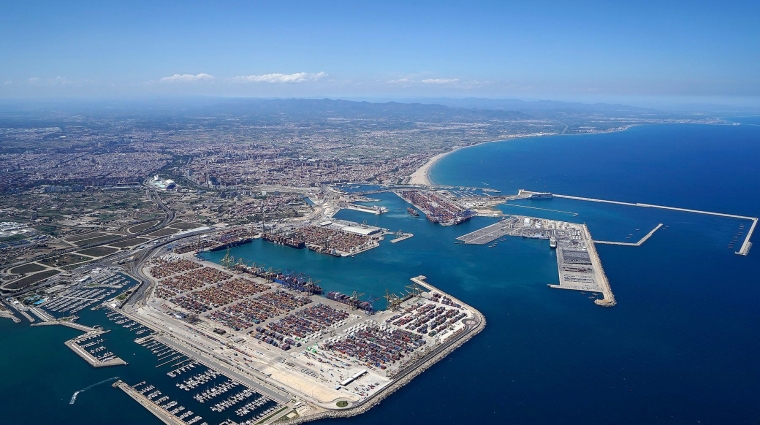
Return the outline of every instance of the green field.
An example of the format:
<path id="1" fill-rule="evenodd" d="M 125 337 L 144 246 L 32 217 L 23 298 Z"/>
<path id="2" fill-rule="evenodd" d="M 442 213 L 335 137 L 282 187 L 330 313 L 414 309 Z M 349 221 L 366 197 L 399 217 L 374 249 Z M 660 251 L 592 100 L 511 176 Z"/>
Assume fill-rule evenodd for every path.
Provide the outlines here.
<path id="1" fill-rule="evenodd" d="M 67 240 L 71 242 L 77 242 L 86 239 L 94 238 L 104 236 L 105 234 L 106 233 L 98 232 L 92 232 L 90 233 L 84 234 L 71 236 L 64 238 Z"/>
<path id="2" fill-rule="evenodd" d="M 75 245 L 80 246 L 84 246 L 95 243 L 102 243 L 119 238 L 122 235 L 112 235 L 107 235 L 90 239 L 81 240 L 75 243 Z"/>
<path id="3" fill-rule="evenodd" d="M 122 248 L 127 247 L 135 246 L 141 244 L 150 240 L 151 239 L 135 237 L 137 238 L 135 238 L 127 239 L 122 241 L 116 242 L 109 244 L 110 246 Z"/>
<path id="4" fill-rule="evenodd" d="M 15 274 L 22 274 L 36 272 L 47 268 L 43 266 L 35 263 L 29 263 L 24 265 L 16 267 L 10 270 L 10 273 Z"/>
<path id="5" fill-rule="evenodd" d="M 12 289 L 18 289 L 23 288 L 32 284 L 40 281 L 44 279 L 55 275 L 60 272 L 56 270 L 47 270 L 23 278 L 13 282 L 6 287 Z"/>
<path id="6" fill-rule="evenodd" d="M 153 226 L 153 225 L 157 224 L 157 221 L 148 221 L 150 222 L 143 223 L 133 226 L 128 229 L 128 232 L 133 234 L 136 233 L 141 232 Z"/>
<path id="7" fill-rule="evenodd" d="M 191 223 L 179 221 L 177 222 L 171 223 L 169 226 L 176 229 L 185 230 L 201 227 L 204 225 L 197 223 Z"/>
<path id="8" fill-rule="evenodd" d="M 58 267 L 66 266 L 79 263 L 90 260 L 91 258 L 80 255 L 74 254 L 65 254 L 60 256 L 46 259 L 39 261 L 46 265 Z"/>
<path id="9" fill-rule="evenodd" d="M 113 248 L 109 247 L 99 246 L 100 247 L 95 247 L 76 252 L 77 253 L 90 256 L 96 257 L 100 257 L 111 254 L 120 250 L 117 248 Z"/>
<path id="10" fill-rule="evenodd" d="M 148 234 L 148 236 L 155 237 L 153 238 L 158 237 L 170 235 L 175 233 L 179 231 L 175 229 L 165 228 Z"/>

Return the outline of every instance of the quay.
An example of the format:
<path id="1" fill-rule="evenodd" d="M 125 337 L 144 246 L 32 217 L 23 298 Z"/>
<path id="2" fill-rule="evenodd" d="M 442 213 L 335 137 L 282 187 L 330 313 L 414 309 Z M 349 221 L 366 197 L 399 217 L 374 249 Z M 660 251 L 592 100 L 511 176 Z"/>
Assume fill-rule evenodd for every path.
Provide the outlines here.
<path id="1" fill-rule="evenodd" d="M 602 241 L 596 240 L 595 239 L 594 243 L 599 244 L 603 244 L 623 246 L 641 246 L 645 242 L 658 230 L 663 226 L 663 223 L 659 223 L 656 227 L 637 242 L 633 243 L 629 242 Z"/>
<path id="2" fill-rule="evenodd" d="M 102 361 L 94 356 L 79 345 L 79 341 L 94 338 L 107 332 L 96 330 L 94 332 L 90 332 L 65 342 L 65 345 L 90 364 L 91 366 L 96 368 L 123 365 L 127 365 L 127 362 L 118 357 L 114 357 L 108 360 Z"/>
<path id="3" fill-rule="evenodd" d="M 60 325 L 86 332 L 94 332 L 99 330 L 82 324 L 71 321 L 65 320 L 50 320 L 50 321 L 35 323 L 30 326 L 43 326 Z"/>
<path id="4" fill-rule="evenodd" d="M 456 238 L 456 239 L 465 243 L 466 244 L 470 244 L 485 245 L 499 238 L 510 234 L 513 228 L 513 223 L 504 219 L 495 223 Z"/>
<path id="5" fill-rule="evenodd" d="M 120 389 L 144 407 L 150 412 L 167 425 L 188 425 L 184 421 L 176 417 L 163 408 L 157 405 L 127 384 L 120 380 L 117 380 L 112 386 Z"/>
<path id="6" fill-rule="evenodd" d="M 495 223 L 464 235 L 456 239 L 467 244 L 484 245 L 504 236 L 521 237 L 525 238 L 550 240 L 549 246 L 556 249 L 559 283 L 547 285 L 553 288 L 601 293 L 603 298 L 594 300 L 597 305 L 607 307 L 615 306 L 616 302 L 608 280 L 604 271 L 589 230 L 587 226 L 575 223 L 515 215 L 503 219 Z M 648 239 L 659 226 L 643 239 Z"/>
<path id="7" fill-rule="evenodd" d="M 604 203 L 628 206 L 669 210 L 674 211 L 691 213 L 752 221 L 752 224 L 739 251 L 736 251 L 735 254 L 744 256 L 748 255 L 750 249 L 752 245 L 750 241 L 759 217 L 752 217 L 739 215 L 684 208 L 641 203 L 634 203 L 608 200 L 556 194 L 552 194 L 552 197 L 591 202 Z M 529 196 L 538 193 L 520 189 L 520 194 Z"/>
<path id="8" fill-rule="evenodd" d="M 135 300 L 136 305 L 128 303 L 121 311 L 123 315 L 153 330 L 154 334 L 136 340 L 143 343 L 154 340 L 181 353 L 190 353 L 194 361 L 225 374 L 290 409 L 282 409 L 264 422 L 276 421 L 295 408 L 298 414 L 297 422 L 333 417 L 348 417 L 363 413 L 470 339 L 485 327 L 485 318 L 476 310 L 426 283 L 423 277 L 414 278 L 417 289 L 401 297 L 388 295 L 389 307 L 385 310 L 373 311 L 365 306 L 358 310 L 343 302 L 324 296 L 285 290 L 266 279 L 249 276 L 235 269 L 201 260 L 188 253 L 142 264 L 139 269 L 155 287 L 144 293 L 145 301 Z M 354 347 L 365 344 L 363 338 L 376 338 L 389 348 L 387 352 L 374 345 L 358 351 Z M 299 332 L 300 349 L 286 336 L 280 340 L 276 336 L 292 330 Z M 276 303 L 282 311 L 268 313 L 259 304 L 264 301 Z M 202 322 L 198 324 L 181 318 L 196 310 Z M 257 314 L 261 322 L 250 325 L 245 314 Z M 196 276 L 201 281 L 179 280 L 172 275 Z M 355 375 L 360 377 L 347 386 L 340 384 Z M 256 332 L 276 338 L 246 337 Z M 213 301 L 214 307 L 200 307 Z M 300 399 L 303 410 L 296 407 Z M 191 296 L 195 303 L 185 302 Z M 435 292 L 424 292 L 423 287 Z"/>

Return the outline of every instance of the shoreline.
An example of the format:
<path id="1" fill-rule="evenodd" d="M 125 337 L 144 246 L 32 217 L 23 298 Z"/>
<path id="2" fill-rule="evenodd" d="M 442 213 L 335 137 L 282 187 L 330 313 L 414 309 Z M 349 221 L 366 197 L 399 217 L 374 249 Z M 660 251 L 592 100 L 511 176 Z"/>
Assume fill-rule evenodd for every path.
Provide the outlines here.
<path id="1" fill-rule="evenodd" d="M 602 131 L 595 133 L 573 134 L 535 134 L 513 135 L 504 139 L 484 141 L 465 146 L 457 146 L 449 151 L 440 153 L 430 158 L 426 163 L 421 166 L 410 175 L 407 184 L 414 185 L 433 186 L 434 184 L 430 178 L 430 171 L 438 162 L 446 156 L 462 149 L 478 146 L 489 143 L 494 143 L 511 141 L 516 139 L 520 139 L 536 137 L 559 136 L 575 136 L 593 134 L 606 134 L 626 131 L 634 127 L 648 124 L 631 124 L 622 129 L 607 131 Z"/>

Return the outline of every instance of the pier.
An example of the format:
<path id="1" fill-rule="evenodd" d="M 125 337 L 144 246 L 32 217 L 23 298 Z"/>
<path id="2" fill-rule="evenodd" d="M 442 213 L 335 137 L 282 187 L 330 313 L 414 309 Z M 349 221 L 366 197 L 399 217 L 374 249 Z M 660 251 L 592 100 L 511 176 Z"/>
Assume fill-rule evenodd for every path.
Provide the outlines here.
<path id="1" fill-rule="evenodd" d="M 501 220 L 496 223 L 490 225 L 461 236 L 456 239 L 465 243 L 466 244 L 470 244 L 485 245 L 503 236 L 509 235 L 512 230 L 513 230 L 514 224 L 508 220 Z"/>
<path id="2" fill-rule="evenodd" d="M 627 242 L 603 241 L 595 240 L 594 243 L 599 244 L 617 245 L 622 246 L 641 246 L 645 242 L 658 230 L 663 226 L 663 223 L 659 223 L 656 227 L 637 242 L 633 243 Z"/>
<path id="3" fill-rule="evenodd" d="M 615 299 L 595 248 L 595 245 L 587 226 L 575 223 L 522 216 L 511 216 L 498 222 L 462 236 L 457 239 L 467 244 L 485 245 L 503 236 L 523 237 L 524 238 L 550 240 L 549 247 L 556 247 L 559 284 L 550 284 L 549 287 L 554 288 L 601 293 L 603 298 L 594 300 L 596 304 L 601 306 L 610 307 L 616 304 Z M 646 241 L 661 225 L 644 237 L 639 243 Z M 495 247 L 494 243 L 488 247 Z"/>
<path id="4" fill-rule="evenodd" d="M 747 255 L 752 245 L 750 241 L 759 217 L 753 217 L 731 214 L 676 207 L 658 205 L 642 203 L 634 203 L 608 200 L 556 194 L 552 194 L 552 197 L 591 202 L 604 203 L 619 205 L 647 208 L 653 208 L 674 211 L 692 213 L 706 215 L 752 221 L 752 224 L 739 251 L 736 251 L 735 254 L 745 256 Z M 530 195 L 539 192 L 520 190 L 520 194 Z"/>
<path id="5" fill-rule="evenodd" d="M 123 365 L 127 365 L 127 362 L 116 356 L 108 356 L 104 358 L 99 358 L 90 353 L 90 352 L 78 344 L 81 342 L 97 337 L 106 333 L 102 331 L 94 331 L 70 340 L 66 341 L 65 345 L 90 364 L 91 366 L 96 368 Z"/>
<path id="6" fill-rule="evenodd" d="M 139 403 L 163 422 L 168 425 L 187 425 L 187 423 L 171 414 L 170 412 L 156 404 L 122 381 L 119 380 L 113 384 L 113 386 L 120 389 Z"/>

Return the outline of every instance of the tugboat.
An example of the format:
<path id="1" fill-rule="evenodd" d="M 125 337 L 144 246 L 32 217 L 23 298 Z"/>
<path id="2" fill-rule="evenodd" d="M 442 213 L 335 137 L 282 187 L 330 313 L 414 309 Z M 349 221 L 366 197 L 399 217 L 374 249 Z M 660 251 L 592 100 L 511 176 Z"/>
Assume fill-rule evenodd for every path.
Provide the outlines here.
<path id="1" fill-rule="evenodd" d="M 408 209 L 407 207 L 407 212 L 411 215 L 415 217 L 417 217 L 419 216 L 419 212 L 413 208 L 409 207 Z"/>

